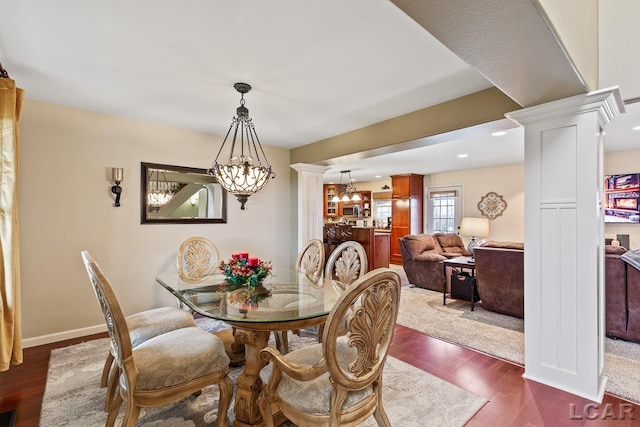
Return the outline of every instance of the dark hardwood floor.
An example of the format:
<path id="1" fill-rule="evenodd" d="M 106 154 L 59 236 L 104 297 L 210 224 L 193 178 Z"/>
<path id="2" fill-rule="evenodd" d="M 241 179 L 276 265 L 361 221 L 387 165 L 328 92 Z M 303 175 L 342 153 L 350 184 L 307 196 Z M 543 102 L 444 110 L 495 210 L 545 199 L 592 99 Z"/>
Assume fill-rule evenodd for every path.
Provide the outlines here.
<path id="1" fill-rule="evenodd" d="M 402 326 L 396 326 L 393 344 L 390 351 L 391 355 L 486 399 L 488 403 L 468 422 L 466 426 L 490 426 L 494 427 L 513 426 L 636 426 L 640 425 L 640 407 L 608 394 L 600 404 L 521 378 L 525 369 L 519 366 L 431 337 Z M 45 386 L 49 355 L 52 349 L 106 336 L 106 333 L 30 348 L 24 350 L 24 363 L 0 374 L 0 413 L 18 407 L 16 427 L 38 427 L 39 415 Z"/>

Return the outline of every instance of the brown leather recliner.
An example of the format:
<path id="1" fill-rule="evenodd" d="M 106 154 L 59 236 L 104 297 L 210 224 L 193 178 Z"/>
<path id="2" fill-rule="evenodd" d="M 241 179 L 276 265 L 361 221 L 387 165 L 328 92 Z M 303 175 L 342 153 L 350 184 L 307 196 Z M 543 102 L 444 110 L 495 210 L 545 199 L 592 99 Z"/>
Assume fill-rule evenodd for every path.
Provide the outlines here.
<path id="1" fill-rule="evenodd" d="M 605 245 L 605 294 L 606 334 L 610 336 L 622 338 L 626 338 L 627 322 L 627 263 L 620 258 L 620 255 L 627 251 L 624 247 Z"/>
<path id="2" fill-rule="evenodd" d="M 612 337 L 635 342 L 640 342 L 640 270 L 625 261 L 620 256 L 626 252 L 625 247 L 605 245 L 605 270 L 606 278 L 605 285 L 606 335 Z"/>
<path id="3" fill-rule="evenodd" d="M 476 273 L 476 286 L 484 309 L 524 319 L 524 243 L 514 242 L 484 241 L 474 248 L 474 253 Z"/>
<path id="4" fill-rule="evenodd" d="M 469 251 L 465 247 L 463 242 L 461 238 L 458 234 L 452 233 L 435 233 L 434 235 L 438 242 L 442 251 L 442 255 L 448 258 L 453 258 L 461 256 L 470 256 Z"/>
<path id="5" fill-rule="evenodd" d="M 628 311 L 627 316 L 628 319 L 627 324 L 626 337 L 625 339 L 636 342 L 640 342 L 640 270 L 628 264 L 627 267 L 627 307 Z"/>
<path id="6" fill-rule="evenodd" d="M 445 281 L 442 261 L 446 259 L 438 242 L 434 236 L 425 234 L 417 234 L 415 235 L 407 235 L 398 239 L 403 261 L 403 267 L 409 281 L 412 285 L 436 291 L 442 292 Z"/>

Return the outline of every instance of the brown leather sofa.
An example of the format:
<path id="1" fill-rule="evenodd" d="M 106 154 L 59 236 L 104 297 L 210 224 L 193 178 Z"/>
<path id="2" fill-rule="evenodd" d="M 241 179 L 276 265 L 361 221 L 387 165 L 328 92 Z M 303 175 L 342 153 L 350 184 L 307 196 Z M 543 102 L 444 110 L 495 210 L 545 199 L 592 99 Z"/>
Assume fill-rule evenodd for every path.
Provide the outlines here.
<path id="1" fill-rule="evenodd" d="M 459 256 L 470 256 L 459 235 L 451 233 L 437 233 L 432 235 L 422 234 L 406 235 L 398 240 L 403 261 L 403 267 L 409 281 L 412 285 L 436 291 L 442 292 L 445 278 L 442 260 Z"/>
<path id="2" fill-rule="evenodd" d="M 610 336 L 618 337 L 622 338 L 626 336 L 627 322 L 626 314 L 627 308 L 627 298 L 626 294 L 627 286 L 627 263 L 620 258 L 620 255 L 627 251 L 625 248 L 618 246 L 617 247 L 605 245 L 605 302 L 606 324 L 606 334 Z"/>
<path id="3" fill-rule="evenodd" d="M 474 250 L 476 282 L 477 290 L 481 300 L 483 309 L 521 318 L 524 318 L 524 244 L 519 242 L 482 241 Z"/>
<path id="4" fill-rule="evenodd" d="M 637 342 L 640 342 L 640 270 L 637 269 L 627 264 L 627 327 L 624 339 Z"/>
<path id="5" fill-rule="evenodd" d="M 627 251 L 624 247 L 606 245 L 605 250 L 605 272 L 606 276 L 605 287 L 606 335 L 612 337 L 630 341 L 640 342 L 640 270 L 625 262 L 620 256 Z"/>
<path id="6" fill-rule="evenodd" d="M 521 318 L 524 318 L 524 247 L 523 243 L 487 241 L 483 241 L 474 250 L 476 270 L 477 289 L 484 309 Z M 624 247 L 605 245 L 605 286 L 606 336 L 640 342 L 640 271 L 619 257 L 627 251 Z"/>

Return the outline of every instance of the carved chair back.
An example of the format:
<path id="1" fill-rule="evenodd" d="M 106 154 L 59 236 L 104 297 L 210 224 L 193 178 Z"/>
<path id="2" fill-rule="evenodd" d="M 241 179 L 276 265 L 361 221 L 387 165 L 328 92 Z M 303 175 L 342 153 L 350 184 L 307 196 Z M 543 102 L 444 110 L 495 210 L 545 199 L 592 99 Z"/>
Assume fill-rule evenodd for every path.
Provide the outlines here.
<path id="1" fill-rule="evenodd" d="M 274 426 L 272 416 L 276 408 L 287 418 L 298 425 L 315 426 L 357 425 L 373 414 L 379 426 L 391 426 L 383 407 L 382 392 L 382 374 L 392 339 L 399 309 L 401 282 L 398 273 L 388 268 L 381 268 L 372 271 L 357 280 L 344 291 L 327 318 L 321 346 L 309 346 L 296 350 L 285 357 L 269 346 L 261 351 L 262 358 L 271 362 L 262 372 L 269 379 L 259 398 L 260 410 L 266 427 Z M 346 323 L 347 332 L 346 336 L 341 335 Z"/>
<path id="2" fill-rule="evenodd" d="M 322 276 L 325 261 L 324 246 L 323 242 L 319 239 L 312 239 L 305 243 L 305 244 L 299 253 L 296 262 L 296 269 L 301 272 L 311 275 Z"/>
<path id="3" fill-rule="evenodd" d="M 349 285 L 368 272 L 368 261 L 364 247 L 359 243 L 355 241 L 346 241 L 337 246 L 335 250 L 330 255 L 325 268 L 325 278 L 337 280 L 346 285 Z"/>
<path id="4" fill-rule="evenodd" d="M 193 237 L 184 241 L 179 248 L 177 255 L 177 265 L 180 278 L 187 283 L 199 283 L 203 281 L 208 277 L 214 274 L 220 263 L 220 258 L 218 250 L 214 244 L 206 238 L 200 237 Z"/>
<path id="5" fill-rule="evenodd" d="M 399 308 L 401 283 L 399 275 L 391 269 L 381 268 L 368 273 L 347 288 L 335 305 L 325 324 L 323 339 L 323 353 L 332 381 L 348 390 L 360 390 L 375 381 L 381 379 L 382 371 L 393 335 Z M 346 318 L 346 335 L 347 347 L 338 350 L 338 343 L 341 339 L 344 318 Z M 343 349 L 356 349 L 351 352 L 352 357 L 349 364 L 339 358 L 344 355 Z"/>
<path id="6" fill-rule="evenodd" d="M 126 320 L 110 283 L 103 273 L 98 265 L 88 251 L 82 251 L 81 254 L 95 294 L 102 310 L 109 334 L 112 350 L 111 352 L 114 357 L 116 365 L 120 368 L 120 372 L 126 372 L 132 375 L 125 375 L 127 382 L 132 379 L 135 381 L 137 374 L 133 365 L 132 352 L 132 346 Z M 127 388 L 131 389 L 130 384 L 127 384 Z"/>

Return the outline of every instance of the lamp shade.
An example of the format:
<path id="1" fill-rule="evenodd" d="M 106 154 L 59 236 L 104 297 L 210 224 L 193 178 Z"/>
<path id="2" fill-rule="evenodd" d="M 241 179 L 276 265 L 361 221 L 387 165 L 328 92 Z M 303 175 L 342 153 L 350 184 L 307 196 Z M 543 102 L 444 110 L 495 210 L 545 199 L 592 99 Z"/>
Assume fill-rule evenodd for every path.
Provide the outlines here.
<path id="1" fill-rule="evenodd" d="M 462 220 L 459 233 L 464 236 L 479 237 L 485 237 L 489 236 L 489 221 L 487 218 L 471 217 L 464 217 Z"/>

